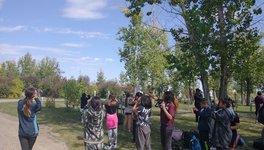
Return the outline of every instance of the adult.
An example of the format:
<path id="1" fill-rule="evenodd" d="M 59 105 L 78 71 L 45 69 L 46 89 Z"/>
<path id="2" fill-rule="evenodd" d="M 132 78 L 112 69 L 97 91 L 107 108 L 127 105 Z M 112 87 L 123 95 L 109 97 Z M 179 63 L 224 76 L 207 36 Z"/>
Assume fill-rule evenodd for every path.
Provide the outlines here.
<path id="1" fill-rule="evenodd" d="M 256 96 L 254 101 L 255 103 L 255 111 L 256 117 L 258 112 L 258 111 L 260 107 L 264 104 L 264 96 L 263 96 L 261 91 L 259 91 L 257 92 L 257 96 Z"/>
<path id="2" fill-rule="evenodd" d="M 166 91 L 163 96 L 163 102 L 161 103 L 160 118 L 161 125 L 160 128 L 160 136 L 162 148 L 164 150 L 170 150 L 172 149 L 171 145 L 172 139 L 172 135 L 174 127 L 174 117 L 176 112 L 177 106 L 177 104 L 174 104 L 175 100 L 174 94 L 170 91 Z"/>
<path id="3" fill-rule="evenodd" d="M 110 148 L 115 148 L 117 147 L 117 143 L 118 125 L 117 109 L 118 105 L 117 100 L 114 95 L 109 95 L 108 101 L 107 99 L 105 103 L 106 115 L 106 126 L 108 134 L 108 144 Z"/>
<path id="4" fill-rule="evenodd" d="M 82 123 L 83 121 L 83 116 L 82 118 L 83 112 L 84 107 L 88 104 L 87 103 L 88 99 L 90 99 L 90 95 L 87 96 L 86 93 L 82 93 L 82 95 L 80 99 L 81 101 L 80 107 L 81 119 Z"/>
<path id="5" fill-rule="evenodd" d="M 88 102 L 88 103 L 84 108 L 83 120 L 84 126 L 84 138 L 85 150 L 96 150 L 103 149 L 104 147 L 104 134 L 103 125 L 104 113 L 103 109 L 102 102 L 99 97 L 95 96 Z"/>
<path id="6" fill-rule="evenodd" d="M 41 109 L 42 108 L 40 99 L 38 98 L 38 94 L 35 88 L 31 87 L 30 87 L 25 90 L 25 98 L 18 101 L 17 111 L 18 113 L 19 125 L 18 134 L 20 143 L 22 150 L 32 150 L 33 147 L 37 138 L 39 131 L 38 123 L 37 118 L 37 111 L 38 113 Z"/>
<path id="7" fill-rule="evenodd" d="M 197 123 L 198 121 L 198 116 L 197 112 L 200 111 L 201 107 L 201 104 L 200 104 L 203 98 L 203 96 L 201 90 L 198 88 L 197 88 L 195 93 L 194 96 L 195 104 L 194 102 L 195 106 L 195 107 L 197 111 L 195 111 L 196 121 Z"/>

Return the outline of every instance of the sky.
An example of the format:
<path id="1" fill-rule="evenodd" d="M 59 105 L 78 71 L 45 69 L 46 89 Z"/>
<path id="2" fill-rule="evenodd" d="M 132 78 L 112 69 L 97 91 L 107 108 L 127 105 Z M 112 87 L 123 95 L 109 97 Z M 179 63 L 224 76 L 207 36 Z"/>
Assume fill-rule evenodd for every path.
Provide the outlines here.
<path id="1" fill-rule="evenodd" d="M 103 70 L 106 80 L 119 79 L 120 74 L 124 67 L 124 64 L 120 62 L 120 58 L 118 54 L 118 48 L 122 48 L 122 42 L 117 39 L 117 33 L 120 27 L 128 25 L 129 19 L 124 16 L 120 8 L 121 5 L 125 5 L 125 1 L 119 0 L 45 0 L 41 1 L 31 0 L 24 1 L 18 0 L 0 0 L 0 63 L 8 60 L 12 60 L 16 61 L 29 52 L 32 56 L 38 62 L 43 58 L 47 56 L 51 58 L 55 58 L 59 62 L 60 68 L 64 73 L 61 75 L 68 78 L 72 77 L 76 78 L 80 75 L 88 75 L 92 81 L 96 80 L 98 71 Z"/>
<path id="2" fill-rule="evenodd" d="M 47 56 L 51 58 L 55 58 L 59 62 L 60 68 L 63 72 L 62 76 L 69 78 L 73 77 L 77 79 L 79 75 L 88 75 L 92 81 L 96 81 L 98 72 L 103 71 L 105 76 L 106 80 L 119 79 L 120 72 L 124 70 L 124 64 L 120 62 L 120 57 L 118 54 L 118 48 L 122 48 L 123 43 L 117 39 L 117 33 L 120 27 L 128 27 L 129 19 L 124 16 L 119 6 L 126 6 L 125 0 L 37 0 L 0 0 L 0 63 L 8 60 L 12 60 L 16 61 L 29 52 L 32 56 L 38 62 L 43 58 Z M 162 26 L 167 23 L 172 22 L 177 22 L 177 20 L 169 20 L 163 19 L 163 21 L 159 22 Z M 258 23 L 259 28 L 263 31 L 263 21 Z M 260 7 L 263 7 L 264 2 L 261 0 L 257 0 Z M 264 18 L 261 14 L 260 18 Z M 163 17 L 162 15 L 157 17 Z"/>

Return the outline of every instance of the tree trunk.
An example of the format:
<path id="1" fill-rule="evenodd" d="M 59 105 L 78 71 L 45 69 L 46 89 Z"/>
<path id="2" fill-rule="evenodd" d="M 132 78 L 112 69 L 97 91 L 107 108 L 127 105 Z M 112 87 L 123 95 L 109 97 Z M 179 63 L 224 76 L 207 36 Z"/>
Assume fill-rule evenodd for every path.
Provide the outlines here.
<path id="1" fill-rule="evenodd" d="M 221 100 L 223 100 L 228 97 L 227 90 L 228 80 L 227 65 L 225 65 L 225 63 L 221 61 L 221 74 L 220 83 L 219 98 Z"/>
<path id="2" fill-rule="evenodd" d="M 220 54 L 221 60 L 220 65 L 221 71 L 220 84 L 219 99 L 222 100 L 228 97 L 227 91 L 228 79 L 228 72 L 227 55 L 226 51 L 228 50 L 226 44 L 227 42 L 225 30 L 225 19 L 224 14 L 223 1 L 217 1 L 219 2 L 218 7 L 218 23 L 220 34 Z"/>
<path id="3" fill-rule="evenodd" d="M 247 83 L 246 88 L 247 88 L 246 91 L 246 105 L 249 106 L 250 102 L 250 101 L 251 87 L 250 89 L 251 83 L 249 82 L 251 82 L 249 78 L 246 79 L 246 85 Z"/>
<path id="4" fill-rule="evenodd" d="M 210 93 L 209 89 L 208 80 L 208 75 L 207 77 L 206 73 L 203 73 L 201 76 L 201 80 L 200 78 L 203 87 L 204 97 L 206 99 L 207 99 L 209 105 L 211 105 L 211 100 L 210 95 L 209 91 Z"/>
<path id="5" fill-rule="evenodd" d="M 241 90 L 240 88 L 241 92 L 241 103 L 243 106 L 244 102 L 244 91 L 243 84 L 244 86 L 242 79 L 241 80 L 241 85 L 240 83 L 241 87 Z"/>

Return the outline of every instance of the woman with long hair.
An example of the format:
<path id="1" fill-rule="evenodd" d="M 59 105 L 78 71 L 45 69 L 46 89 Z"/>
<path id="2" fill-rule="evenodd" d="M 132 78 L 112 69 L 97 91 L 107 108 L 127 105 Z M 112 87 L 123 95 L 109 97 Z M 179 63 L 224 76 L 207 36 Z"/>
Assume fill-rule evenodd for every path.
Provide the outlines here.
<path id="1" fill-rule="evenodd" d="M 170 150 L 172 149 L 171 144 L 172 140 L 172 134 L 174 127 L 174 118 L 178 104 L 177 100 L 173 93 L 170 91 L 166 91 L 163 96 L 163 101 L 161 104 L 160 119 L 161 125 L 160 130 L 160 134 L 162 149 L 165 150 Z"/>
<path id="2" fill-rule="evenodd" d="M 108 134 L 108 144 L 110 148 L 116 148 L 117 146 L 117 141 L 118 125 L 117 108 L 117 100 L 114 95 L 110 95 L 108 99 L 105 103 L 106 115 L 106 126 Z"/>
<path id="3" fill-rule="evenodd" d="M 39 131 L 39 129 L 37 119 L 37 115 L 36 115 L 41 109 L 41 102 L 38 96 L 36 88 L 30 87 L 25 90 L 25 98 L 18 101 L 18 105 L 17 109 L 19 121 L 19 129 L 18 134 L 22 150 L 32 150 L 33 147 L 38 135 Z"/>
<path id="4" fill-rule="evenodd" d="M 83 120 L 84 126 L 84 138 L 85 150 L 100 150 L 104 148 L 104 135 L 103 124 L 104 114 L 102 102 L 100 98 L 101 97 L 94 96 L 88 103 L 84 108 Z"/>

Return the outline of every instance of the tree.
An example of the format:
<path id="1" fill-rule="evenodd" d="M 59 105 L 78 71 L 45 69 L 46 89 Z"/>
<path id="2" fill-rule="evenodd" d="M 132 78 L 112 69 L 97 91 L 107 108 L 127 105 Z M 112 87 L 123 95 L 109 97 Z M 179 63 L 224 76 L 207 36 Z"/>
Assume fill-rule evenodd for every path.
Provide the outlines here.
<path id="1" fill-rule="evenodd" d="M 120 61 L 125 62 L 125 66 L 126 72 L 122 76 L 123 80 L 135 86 L 140 86 L 144 90 L 148 91 L 152 89 L 158 88 L 163 85 L 168 85 L 168 81 L 167 77 L 165 73 L 165 67 L 167 63 L 165 56 L 168 49 L 167 42 L 167 35 L 162 31 L 160 31 L 155 28 L 146 27 L 142 23 L 142 14 L 136 14 L 130 16 L 130 23 L 127 28 L 123 27 L 119 29 L 118 35 L 118 39 L 124 42 L 123 48 L 119 48 L 119 54 L 121 58 Z M 131 14 L 126 8 L 124 11 L 125 15 Z M 159 25 L 154 23 L 157 27 Z"/>
<path id="2" fill-rule="evenodd" d="M 19 71 L 20 73 L 20 77 L 21 77 L 24 78 L 22 77 L 32 76 L 36 74 L 36 60 L 32 58 L 31 54 L 30 53 L 26 53 L 24 57 L 23 55 L 23 57 L 19 59 L 18 64 Z"/>
<path id="3" fill-rule="evenodd" d="M 46 77 L 52 77 L 59 76 L 61 71 L 60 72 L 59 64 L 56 60 L 55 58 L 45 57 L 46 58 L 42 58 L 40 62 L 37 66 L 37 73 L 36 73 L 38 77 L 40 77 L 42 79 Z"/>
<path id="4" fill-rule="evenodd" d="M 102 85 L 105 81 L 105 78 L 104 73 L 101 69 L 100 72 L 97 73 L 97 83 L 96 81 L 97 86 L 98 86 Z"/>
<path id="5" fill-rule="evenodd" d="M 257 30 L 251 26 L 254 15 L 261 14 L 261 8 L 253 9 L 254 1 L 243 0 L 235 1 L 228 0 L 210 1 L 201 0 L 181 1 L 172 1 L 150 0 L 135 1 L 133 0 L 128 0 L 131 4 L 129 8 L 133 14 L 139 14 L 142 8 L 149 4 L 151 5 L 165 3 L 171 6 L 178 6 L 182 11 L 172 8 L 172 10 L 176 10 L 173 14 L 180 14 L 186 23 L 187 35 L 182 37 L 183 29 L 177 29 L 171 28 L 174 38 L 179 40 L 184 43 L 189 42 L 190 46 L 187 50 L 191 52 L 195 57 L 200 59 L 205 65 L 196 64 L 200 71 L 200 75 L 203 86 L 207 84 L 207 77 L 208 71 L 205 69 L 209 67 L 220 67 L 220 81 L 219 98 L 223 99 L 227 97 L 227 89 L 228 81 L 232 75 L 233 60 L 239 51 L 243 51 L 242 47 L 248 47 L 244 42 L 246 39 L 252 42 L 256 42 L 259 37 Z M 204 43 L 203 41 L 208 41 L 208 43 Z"/>
<path id="6" fill-rule="evenodd" d="M 69 105 L 73 106 L 73 109 L 76 105 L 77 107 L 80 103 L 80 95 L 81 97 L 80 87 L 78 83 L 75 79 L 71 78 L 72 79 L 67 80 L 65 84 L 64 83 L 64 88 L 63 88 L 64 90 L 65 98 L 65 102 L 67 109 L 69 106 Z"/>
<path id="7" fill-rule="evenodd" d="M 21 97 L 22 93 L 24 89 L 24 86 L 23 81 L 22 81 L 18 78 L 16 78 L 12 80 L 12 85 L 10 91 L 10 97 L 14 98 L 18 98 Z"/>
<path id="8" fill-rule="evenodd" d="M 0 76 L 5 77 L 13 78 L 17 78 L 19 74 L 17 66 L 15 62 L 13 61 L 6 61 L 2 63 L 1 67 L 1 71 Z"/>

